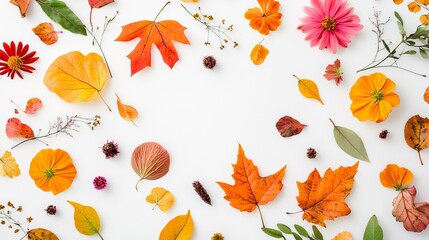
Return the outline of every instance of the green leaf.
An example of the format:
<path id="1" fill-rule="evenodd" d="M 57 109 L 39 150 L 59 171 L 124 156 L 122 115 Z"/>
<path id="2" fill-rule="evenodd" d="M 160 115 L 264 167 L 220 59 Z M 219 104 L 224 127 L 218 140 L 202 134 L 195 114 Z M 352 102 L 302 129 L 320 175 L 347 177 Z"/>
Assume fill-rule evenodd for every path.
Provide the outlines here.
<path id="1" fill-rule="evenodd" d="M 403 21 L 401 17 L 398 12 L 395 11 L 394 14 L 398 21 L 403 25 Z"/>
<path id="2" fill-rule="evenodd" d="M 422 58 L 426 58 L 424 59 L 428 58 L 428 55 L 424 49 L 420 48 L 419 47 L 419 52 Z"/>
<path id="3" fill-rule="evenodd" d="M 283 238 L 283 236 L 281 232 L 275 229 L 269 228 L 261 228 L 263 232 L 272 237 L 277 238 Z"/>
<path id="4" fill-rule="evenodd" d="M 293 234 L 293 235 L 295 239 L 296 240 L 303 240 L 298 234 L 294 233 Z"/>
<path id="5" fill-rule="evenodd" d="M 385 41 L 386 40 L 382 40 L 382 43 L 385 49 L 390 53 L 391 51 L 389 47 Z"/>
<path id="6" fill-rule="evenodd" d="M 381 227 L 378 222 L 376 215 L 373 215 L 368 222 L 364 233 L 363 240 L 383 240 L 383 231 Z"/>
<path id="7" fill-rule="evenodd" d="M 397 22 L 397 24 L 399 31 L 402 36 L 405 36 L 406 34 L 405 30 L 404 29 L 403 24 L 399 22 Z"/>
<path id="8" fill-rule="evenodd" d="M 360 160 L 369 162 L 369 159 L 364 145 L 360 137 L 353 131 L 347 128 L 339 126 L 337 126 L 332 122 L 334 125 L 334 137 L 337 144 L 344 152 L 351 156 Z"/>
<path id="9" fill-rule="evenodd" d="M 411 41 L 406 41 L 406 43 L 410 46 L 414 46 L 416 43 L 415 42 L 410 40 Z"/>
<path id="10" fill-rule="evenodd" d="M 294 226 L 297 231 L 300 235 L 305 237 L 309 237 L 309 235 L 307 231 L 301 226 L 297 224 L 294 225 Z"/>
<path id="11" fill-rule="evenodd" d="M 77 34 L 87 35 L 87 33 L 84 25 L 81 21 L 70 9 L 63 1 L 57 0 L 35 0 L 40 5 L 42 9 L 49 18 L 55 22 L 59 24 L 65 29 Z"/>
<path id="12" fill-rule="evenodd" d="M 323 236 L 319 230 L 314 224 L 312 227 L 312 228 L 314 236 L 316 239 L 317 240 L 324 240 Z"/>
<path id="13" fill-rule="evenodd" d="M 411 55 L 415 55 L 417 52 L 414 50 L 409 50 L 401 54 L 404 55 L 406 54 Z"/>
<path id="14" fill-rule="evenodd" d="M 283 224 L 277 224 L 277 226 L 283 233 L 287 234 L 291 234 L 293 233 L 291 229 L 287 226 Z"/>

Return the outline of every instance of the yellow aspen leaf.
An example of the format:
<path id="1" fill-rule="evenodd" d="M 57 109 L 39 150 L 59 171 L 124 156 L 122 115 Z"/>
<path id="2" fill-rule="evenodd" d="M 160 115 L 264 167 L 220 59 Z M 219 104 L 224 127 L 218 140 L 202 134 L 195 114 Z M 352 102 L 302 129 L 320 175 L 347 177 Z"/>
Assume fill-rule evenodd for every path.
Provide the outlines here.
<path id="1" fill-rule="evenodd" d="M 0 176 L 7 176 L 10 178 L 12 178 L 20 175 L 20 170 L 18 164 L 17 164 L 15 159 L 12 155 L 10 151 L 5 151 L 5 152 L 1 158 L 0 159 Z"/>
<path id="2" fill-rule="evenodd" d="M 187 214 L 185 215 L 180 215 L 170 220 L 161 232 L 159 238 L 159 240 L 187 240 L 191 239 L 193 232 L 194 225 L 190 211 L 188 210 Z"/>
<path id="3" fill-rule="evenodd" d="M 76 229 L 81 233 L 85 235 L 92 235 L 96 234 L 100 236 L 101 238 L 100 231 L 100 220 L 98 215 L 95 209 L 89 206 L 85 206 L 75 202 L 68 200 L 67 202 L 73 206 L 74 210 L 74 220 Z"/>
<path id="4" fill-rule="evenodd" d="M 260 44 L 256 44 L 252 50 L 250 56 L 250 57 L 252 61 L 255 65 L 259 65 L 263 63 L 269 53 L 269 50 L 262 45 Z"/>
<path id="5" fill-rule="evenodd" d="M 352 236 L 350 232 L 345 231 L 343 232 L 342 232 L 335 236 L 332 240 L 353 240 Z"/>
<path id="6" fill-rule="evenodd" d="M 43 228 L 35 228 L 37 229 L 32 229 L 29 231 L 27 233 L 28 240 L 59 240 L 59 239 L 55 234 L 48 230 Z"/>
<path id="7" fill-rule="evenodd" d="M 174 202 L 174 197 L 171 192 L 163 188 L 159 187 L 156 187 L 152 189 L 151 194 L 146 197 L 146 201 L 150 203 L 156 203 L 154 209 L 157 205 L 159 207 L 161 211 L 165 212 L 169 210 L 173 204 Z"/>
<path id="8" fill-rule="evenodd" d="M 100 93 L 104 87 L 109 77 L 107 66 L 101 56 L 96 53 L 91 53 L 85 56 L 80 52 L 76 51 L 72 51 L 55 59 L 46 72 L 44 79 L 44 83 L 48 88 L 48 89 L 56 94 L 65 101 L 71 103 L 76 103 L 92 101 L 100 97 L 111 112 L 110 108 L 101 96 Z"/>
<path id="9" fill-rule="evenodd" d="M 116 93 L 117 99 L 117 105 L 120 116 L 125 120 L 133 122 L 135 124 L 133 120 L 138 116 L 138 111 L 133 107 L 132 106 L 123 104 L 120 99 L 118 95 Z"/>
<path id="10" fill-rule="evenodd" d="M 318 101 L 323 105 L 324 105 L 319 93 L 318 88 L 314 81 L 307 79 L 301 79 L 299 78 L 295 75 L 293 75 L 294 77 L 298 79 L 298 84 L 299 90 L 304 97 L 312 99 L 316 99 Z"/>
<path id="11" fill-rule="evenodd" d="M 414 13 L 416 13 L 420 11 L 421 9 L 421 7 L 415 2 L 411 2 L 407 5 L 409 10 L 410 11 Z"/>
<path id="12" fill-rule="evenodd" d="M 51 23 L 43 22 L 45 23 L 41 23 L 32 29 L 33 32 L 39 37 L 41 41 L 48 45 L 50 45 L 56 43 L 58 39 L 58 37 L 57 33 L 54 29 L 53 25 Z"/>

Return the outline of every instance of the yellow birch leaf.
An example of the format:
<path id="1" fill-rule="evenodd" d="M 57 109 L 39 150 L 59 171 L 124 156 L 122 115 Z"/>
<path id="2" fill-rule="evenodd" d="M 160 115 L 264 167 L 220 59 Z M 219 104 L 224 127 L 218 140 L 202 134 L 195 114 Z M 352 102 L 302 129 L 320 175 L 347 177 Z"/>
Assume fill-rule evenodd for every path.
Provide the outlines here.
<path id="1" fill-rule="evenodd" d="M 263 63 L 269 53 L 269 50 L 262 45 L 260 44 L 256 44 L 252 50 L 250 56 L 250 57 L 252 61 L 255 65 L 259 65 Z"/>
<path id="2" fill-rule="evenodd" d="M 43 228 L 35 228 L 37 229 L 32 229 L 29 231 L 27 233 L 28 240 L 59 240 L 59 239 L 55 234 L 48 230 Z"/>
<path id="3" fill-rule="evenodd" d="M 345 231 L 340 233 L 331 240 L 353 240 L 352 236 L 350 232 Z"/>
<path id="4" fill-rule="evenodd" d="M 194 226 L 190 211 L 188 210 L 187 214 L 185 215 L 180 215 L 174 218 L 170 221 L 167 224 L 161 232 L 159 238 L 159 240 L 190 240 L 193 233 L 193 230 Z"/>
<path id="5" fill-rule="evenodd" d="M 54 29 L 53 25 L 50 23 L 45 22 L 39 24 L 31 30 L 40 38 L 40 40 L 43 42 L 48 45 L 50 45 L 56 43 L 58 39 L 58 37 L 57 33 Z"/>
<path id="6" fill-rule="evenodd" d="M 299 78 L 295 75 L 293 75 L 294 77 L 298 79 L 298 84 L 299 90 L 303 96 L 307 98 L 314 99 L 318 100 L 323 106 L 324 104 L 319 94 L 318 88 L 314 81 L 307 79 L 301 79 Z"/>
<path id="7" fill-rule="evenodd" d="M 100 94 L 109 77 L 107 66 L 101 56 L 96 53 L 90 53 L 85 56 L 80 52 L 74 51 L 61 56 L 54 60 L 48 69 L 44 77 L 44 83 L 48 88 L 48 89 L 56 94 L 65 101 L 71 103 L 75 103 L 86 102 L 95 100 L 100 96 L 101 98 L 109 109 L 111 111 L 109 107 Z"/>
<path id="8" fill-rule="evenodd" d="M 75 202 L 71 201 L 66 201 L 73 206 L 75 211 L 74 212 L 74 220 L 76 229 L 81 233 L 85 235 L 92 235 L 97 234 L 101 236 L 99 232 L 100 230 L 100 220 L 98 215 L 95 209 L 89 206 L 85 206 Z"/>
<path id="9" fill-rule="evenodd" d="M 116 93 L 117 99 L 117 105 L 120 116 L 125 120 L 133 122 L 135 124 L 133 121 L 138 115 L 138 111 L 133 107 L 132 106 L 123 104 L 120 99 L 118 95 Z"/>
<path id="10" fill-rule="evenodd" d="M 155 203 L 154 209 L 157 205 L 159 207 L 161 211 L 165 212 L 169 210 L 173 204 L 174 202 L 174 197 L 171 192 L 165 189 L 160 187 L 157 187 L 152 189 L 151 194 L 146 197 L 146 201 L 150 203 Z"/>
<path id="11" fill-rule="evenodd" d="M 0 159 L 0 176 L 7 176 L 10 178 L 21 175 L 20 174 L 20 170 L 18 165 L 16 162 L 14 157 L 12 156 L 10 151 L 5 151 L 5 152 L 1 158 Z"/>

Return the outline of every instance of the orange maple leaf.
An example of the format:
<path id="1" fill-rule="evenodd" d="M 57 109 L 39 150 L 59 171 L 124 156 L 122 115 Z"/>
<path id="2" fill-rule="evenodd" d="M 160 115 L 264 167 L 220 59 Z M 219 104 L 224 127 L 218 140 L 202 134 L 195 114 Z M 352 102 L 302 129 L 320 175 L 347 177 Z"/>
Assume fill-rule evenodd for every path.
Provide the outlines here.
<path id="1" fill-rule="evenodd" d="M 323 220 L 331 220 L 337 217 L 348 215 L 351 211 L 347 204 L 344 200 L 350 193 L 354 183 L 354 179 L 359 163 L 359 162 L 350 167 L 340 167 L 334 171 L 329 168 L 321 179 L 320 175 L 316 168 L 308 177 L 307 182 L 297 182 L 299 192 L 299 196 L 297 198 L 298 204 L 304 213 L 302 218 L 312 223 L 327 227 Z"/>
<path id="2" fill-rule="evenodd" d="M 225 199 L 229 201 L 231 206 L 241 211 L 252 212 L 255 208 L 274 200 L 277 195 L 281 190 L 283 186 L 282 182 L 285 172 L 286 166 L 280 169 L 279 171 L 272 175 L 264 177 L 260 177 L 258 169 L 251 160 L 247 159 L 240 144 L 239 146 L 237 159 L 237 163 L 233 165 L 234 171 L 232 176 L 235 181 L 235 185 L 231 185 L 221 182 L 217 182 L 224 191 L 225 193 Z"/>
<path id="3" fill-rule="evenodd" d="M 276 31 L 281 23 L 281 19 L 282 15 L 279 11 L 280 5 L 279 1 L 269 0 L 258 0 L 260 8 L 255 7 L 247 10 L 244 17 L 250 21 L 249 25 L 254 29 L 258 31 L 262 34 L 267 35 L 272 31 Z"/>
<path id="4" fill-rule="evenodd" d="M 131 75 L 133 75 L 139 71 L 151 65 L 151 48 L 154 43 L 160 52 L 165 63 L 171 68 L 172 68 L 179 59 L 177 51 L 173 44 L 172 40 L 185 44 L 190 44 L 184 32 L 186 28 L 176 21 L 172 20 L 164 20 L 156 23 L 156 20 L 160 13 L 169 2 L 167 3 L 158 14 L 153 21 L 146 20 L 135 22 L 122 26 L 122 32 L 115 41 L 129 41 L 139 37 L 141 40 L 134 49 L 127 57 L 131 60 Z"/>

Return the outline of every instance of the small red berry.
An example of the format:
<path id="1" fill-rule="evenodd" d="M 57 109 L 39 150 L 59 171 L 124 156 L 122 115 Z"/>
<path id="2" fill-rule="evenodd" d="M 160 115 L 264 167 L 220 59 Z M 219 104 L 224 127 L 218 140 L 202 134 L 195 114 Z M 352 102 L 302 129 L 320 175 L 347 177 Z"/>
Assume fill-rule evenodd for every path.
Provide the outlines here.
<path id="1" fill-rule="evenodd" d="M 316 157 L 317 153 L 315 149 L 310 147 L 310 148 L 307 149 L 307 157 L 310 159 L 314 159 Z"/>

